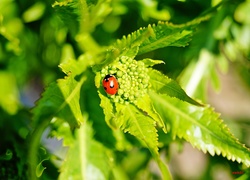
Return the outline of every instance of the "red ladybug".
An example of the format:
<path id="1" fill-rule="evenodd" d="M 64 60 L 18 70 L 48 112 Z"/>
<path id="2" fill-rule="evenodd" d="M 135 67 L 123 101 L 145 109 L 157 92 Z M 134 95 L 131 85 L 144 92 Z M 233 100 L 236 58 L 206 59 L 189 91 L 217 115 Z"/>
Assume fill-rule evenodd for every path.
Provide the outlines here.
<path id="1" fill-rule="evenodd" d="M 115 76 L 111 75 L 106 75 L 102 82 L 104 89 L 106 92 L 107 93 L 111 95 L 113 95 L 117 93 L 118 91 L 119 85 L 117 79 L 116 80 Z"/>

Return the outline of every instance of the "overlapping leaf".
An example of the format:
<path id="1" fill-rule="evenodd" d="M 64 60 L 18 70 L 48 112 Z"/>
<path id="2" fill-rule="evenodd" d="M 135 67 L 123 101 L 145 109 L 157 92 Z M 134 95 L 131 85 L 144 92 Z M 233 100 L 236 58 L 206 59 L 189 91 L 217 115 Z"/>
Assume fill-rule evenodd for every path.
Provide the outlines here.
<path id="1" fill-rule="evenodd" d="M 189 142 L 195 147 L 201 150 L 205 153 L 208 152 L 212 155 L 221 155 L 228 158 L 230 160 L 244 163 L 248 168 L 250 165 L 250 150 L 238 141 L 230 132 L 228 128 L 219 117 L 219 114 L 215 113 L 212 108 L 206 107 L 202 108 L 188 104 L 179 100 L 175 98 L 172 98 L 166 95 L 160 95 L 152 91 L 151 90 L 150 95 L 153 100 L 155 107 L 157 111 L 162 117 L 164 119 L 165 123 L 170 124 L 172 138 L 178 137 L 183 138 Z"/>
<path id="2" fill-rule="evenodd" d="M 37 106 L 33 110 L 33 114 L 34 114 L 33 118 L 35 123 L 39 124 L 42 120 L 47 119 L 52 119 L 53 117 L 57 117 L 65 120 L 69 123 L 71 127 L 75 127 L 79 126 L 79 124 L 83 122 L 81 108 L 79 103 L 80 95 L 80 90 L 83 84 L 86 80 L 86 76 L 80 74 L 76 75 L 86 69 L 87 65 L 84 60 L 78 61 L 71 60 L 67 63 L 61 65 L 64 72 L 68 74 L 64 79 L 60 79 L 55 83 L 51 83 L 42 95 L 42 98 L 38 102 Z"/>
<path id="3" fill-rule="evenodd" d="M 134 106 L 132 105 L 122 105 L 117 103 L 116 105 L 116 109 L 117 113 L 116 114 L 115 121 L 118 127 L 125 131 L 123 132 L 128 132 L 136 137 L 144 144 L 153 152 L 157 154 L 158 152 L 158 144 L 157 131 L 155 127 L 155 121 L 151 118 L 148 116 L 146 116 Z"/>
<path id="4" fill-rule="evenodd" d="M 141 54 L 149 52 L 157 49 L 169 46 L 174 46 L 181 47 L 186 46 L 191 39 L 192 34 L 193 36 L 194 28 L 202 21 L 206 20 L 210 17 L 208 16 L 204 17 L 198 18 L 186 24 L 178 25 L 174 25 L 170 23 L 164 22 L 158 22 L 158 24 L 148 25 L 148 27 L 141 28 L 138 30 L 132 33 L 127 36 L 125 36 L 114 45 L 116 47 L 122 51 L 132 48 L 136 46 L 139 46 L 139 50 L 138 55 Z"/>
<path id="5" fill-rule="evenodd" d="M 74 144 L 70 146 L 67 156 L 60 170 L 61 172 L 59 178 L 63 180 L 66 179 L 99 179 L 101 180 L 110 179 L 111 171 L 112 169 L 110 165 L 112 164 L 111 160 L 113 159 L 112 154 L 109 150 L 104 147 L 104 146 L 93 139 L 93 131 L 91 126 L 87 123 L 85 123 L 84 126 L 76 130 L 76 134 Z"/>
<path id="6" fill-rule="evenodd" d="M 148 73 L 150 77 L 150 83 L 152 87 L 153 90 L 160 94 L 167 94 L 168 96 L 175 97 L 183 101 L 185 101 L 195 105 L 200 105 L 198 106 L 202 105 L 200 104 L 188 96 L 186 93 L 180 86 L 177 82 L 169 78 L 163 74 L 158 71 L 150 68 Z"/>
<path id="7" fill-rule="evenodd" d="M 79 92 L 81 86 L 86 79 L 85 77 L 82 77 L 80 83 L 76 82 L 74 78 L 71 76 L 66 79 L 62 79 L 57 81 L 57 83 L 52 83 L 46 90 L 43 94 L 43 97 L 39 100 L 38 104 L 34 110 L 33 109 L 34 116 L 34 120 L 37 124 L 38 123 L 44 119 L 48 119 L 47 118 L 51 119 L 54 117 L 59 117 L 59 118 L 67 120 L 72 127 L 76 127 L 80 124 L 78 123 L 83 122 L 83 121 L 79 104 L 80 93 Z"/>
<path id="8" fill-rule="evenodd" d="M 84 1 L 72 0 L 64 0 L 60 2 L 57 1 L 51 6 L 56 9 L 56 10 L 60 16 L 64 21 L 67 24 L 72 28 L 72 27 L 78 30 L 78 29 L 79 28 L 74 25 L 78 24 L 82 32 L 92 32 L 98 24 L 103 23 L 104 19 L 111 11 L 112 10 L 110 6 L 111 2 L 112 1 L 98 0 L 95 5 L 93 2 Z M 79 22 L 79 24 L 77 23 L 75 22 Z"/>
<path id="9" fill-rule="evenodd" d="M 151 152 L 153 156 L 157 162 L 162 172 L 163 178 L 166 179 L 171 179 L 171 176 L 166 166 L 161 160 L 158 151 L 158 136 L 157 131 L 155 127 L 155 122 L 151 117 L 147 116 L 137 109 L 135 106 L 131 105 L 126 105 L 116 104 L 116 119 L 115 119 L 117 124 L 124 132 L 128 132 L 139 139 Z"/>
<path id="10" fill-rule="evenodd" d="M 144 111 L 146 117 L 146 115 L 148 115 L 155 120 L 164 131 L 166 132 L 166 128 L 164 123 L 160 115 L 156 112 L 152 102 L 151 101 L 151 100 L 148 94 L 145 95 L 137 100 L 137 102 L 135 103 L 138 108 Z"/>

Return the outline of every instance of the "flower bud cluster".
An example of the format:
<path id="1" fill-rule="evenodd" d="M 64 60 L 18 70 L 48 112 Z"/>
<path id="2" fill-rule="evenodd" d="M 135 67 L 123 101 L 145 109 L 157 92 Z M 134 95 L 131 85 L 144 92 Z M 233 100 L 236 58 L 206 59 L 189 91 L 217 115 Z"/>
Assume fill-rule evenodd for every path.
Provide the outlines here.
<path id="1" fill-rule="evenodd" d="M 115 76 L 118 81 L 119 85 L 118 93 L 114 95 L 110 95 L 110 98 L 114 101 L 112 102 L 117 102 L 123 104 L 135 103 L 137 99 L 145 94 L 149 85 L 149 77 L 147 73 L 149 69 L 147 69 L 142 61 L 137 61 L 133 59 L 126 56 L 123 56 L 118 58 L 115 62 L 107 66 L 101 70 L 101 76 L 103 79 L 106 75 L 110 74 Z"/>

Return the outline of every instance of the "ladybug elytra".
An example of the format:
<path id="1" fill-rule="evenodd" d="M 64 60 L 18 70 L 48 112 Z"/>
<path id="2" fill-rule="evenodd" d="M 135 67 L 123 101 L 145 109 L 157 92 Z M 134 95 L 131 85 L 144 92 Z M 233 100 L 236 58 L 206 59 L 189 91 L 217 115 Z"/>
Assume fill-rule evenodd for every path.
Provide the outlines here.
<path id="1" fill-rule="evenodd" d="M 102 82 L 104 89 L 106 92 L 107 93 L 111 95 L 115 95 L 118 91 L 119 85 L 117 79 L 116 80 L 115 76 L 111 75 L 106 75 Z"/>

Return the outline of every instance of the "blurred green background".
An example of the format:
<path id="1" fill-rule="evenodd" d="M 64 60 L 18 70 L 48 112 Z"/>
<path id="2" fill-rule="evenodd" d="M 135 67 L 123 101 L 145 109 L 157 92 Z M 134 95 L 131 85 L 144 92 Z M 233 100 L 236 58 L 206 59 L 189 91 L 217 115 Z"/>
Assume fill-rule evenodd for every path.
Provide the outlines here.
<path id="1" fill-rule="evenodd" d="M 117 39 L 147 25 L 160 21 L 169 21 L 175 24 L 185 23 L 205 13 L 212 12 L 213 15 L 211 19 L 199 25 L 189 46 L 184 48 L 168 47 L 137 57 L 138 60 L 146 57 L 164 60 L 167 65 L 155 67 L 180 82 L 184 89 L 188 89 L 187 82 L 192 75 L 199 62 L 204 63 L 202 59 L 207 58 L 209 62 L 200 76 L 199 82 L 193 91 L 189 92 L 191 96 L 201 99 L 215 107 L 216 111 L 221 112 L 222 117 L 236 136 L 249 147 L 250 143 L 250 124 L 250 95 L 249 91 L 250 77 L 250 1 L 224 1 L 217 10 L 212 8 L 223 1 L 217 0 L 212 1 L 186 0 L 160 0 L 156 1 L 150 0 L 112 0 L 112 6 L 113 10 L 103 23 L 94 29 L 92 35 L 98 44 L 106 46 L 112 43 Z M 21 0 L 0 0 L 0 130 L 3 135 L 0 141 L 0 168 L 9 166 L 8 170 L 22 174 L 25 170 L 25 165 L 20 169 L 19 164 L 26 164 L 18 158 L 27 151 L 26 146 L 22 146 L 28 134 L 32 128 L 30 110 L 34 105 L 40 94 L 49 83 L 65 76 L 58 67 L 60 63 L 69 58 L 76 57 L 83 53 L 75 38 L 79 29 L 77 20 L 72 11 L 72 21 L 64 21 L 52 6 L 53 0 L 43 1 L 33 0 L 29 1 Z M 229 163 L 221 157 L 210 157 L 197 152 L 188 145 L 184 145 L 184 150 L 180 155 L 175 152 L 177 148 L 175 143 L 170 149 L 173 157 L 170 163 L 175 179 L 187 179 L 201 173 L 205 176 L 220 179 L 221 174 L 230 179 L 240 176 L 230 173 L 236 171 L 241 171 L 236 163 Z M 194 154 L 194 158 L 189 159 L 190 154 Z M 91 4 L 97 1 L 87 1 Z M 8 157 L 13 160 L 7 162 Z M 204 167 L 197 171 L 198 167 Z M 188 152 L 186 156 L 182 155 Z"/>

